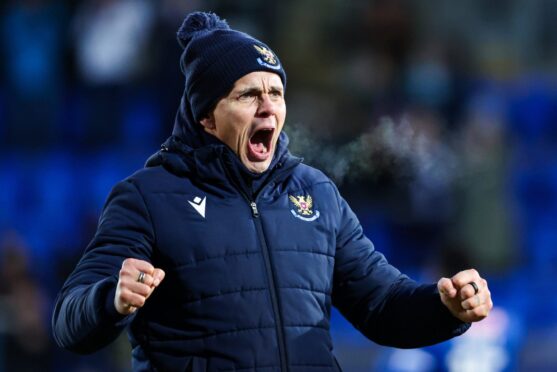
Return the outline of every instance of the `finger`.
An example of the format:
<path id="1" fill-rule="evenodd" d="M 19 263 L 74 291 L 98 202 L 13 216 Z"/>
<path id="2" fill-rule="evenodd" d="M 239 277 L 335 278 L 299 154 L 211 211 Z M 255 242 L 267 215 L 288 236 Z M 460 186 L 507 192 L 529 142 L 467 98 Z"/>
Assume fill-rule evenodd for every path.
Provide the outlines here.
<path id="1" fill-rule="evenodd" d="M 137 273 L 139 274 L 135 280 L 137 282 L 149 286 L 147 287 L 152 287 L 154 282 L 154 278 L 153 276 L 141 271 Z"/>
<path id="2" fill-rule="evenodd" d="M 455 297 L 457 292 L 451 280 L 447 278 L 441 278 L 438 282 L 437 286 L 440 293 L 450 298 L 454 298 Z"/>
<path id="3" fill-rule="evenodd" d="M 482 306 L 485 302 L 485 300 L 482 296 L 478 294 L 479 295 L 474 295 L 461 302 L 461 305 L 463 309 L 467 310 L 471 310 L 477 307 L 478 307 Z"/>
<path id="4" fill-rule="evenodd" d="M 133 306 L 129 304 L 126 304 L 124 307 L 124 314 L 131 314 L 137 310 L 137 307 Z"/>
<path id="5" fill-rule="evenodd" d="M 137 282 L 144 283 L 148 275 L 145 272 L 137 270 L 134 266 L 130 265 L 123 265 L 119 272 L 119 280 L 126 283 L 130 283 Z"/>
<path id="6" fill-rule="evenodd" d="M 465 300 L 474 296 L 475 294 L 476 296 L 476 292 L 473 286 L 469 283 L 460 289 L 459 293 L 462 300 Z"/>
<path id="7" fill-rule="evenodd" d="M 153 282 L 152 284 L 155 288 L 156 287 L 161 283 L 165 276 L 165 272 L 162 269 L 156 268 L 153 273 Z"/>
<path id="8" fill-rule="evenodd" d="M 124 261 L 122 265 L 122 269 L 126 268 L 131 274 L 138 275 L 139 272 L 144 272 L 147 274 L 152 275 L 154 270 L 154 266 L 150 263 L 146 261 L 132 258 L 129 258 Z"/>
<path id="9" fill-rule="evenodd" d="M 470 270 L 465 270 L 458 273 L 454 276 L 451 279 L 451 280 L 453 284 L 456 288 L 462 288 L 469 283 L 473 281 L 477 284 L 481 283 L 481 278 L 478 272 L 474 269 L 468 269 Z"/>
<path id="10" fill-rule="evenodd" d="M 478 321 L 482 320 L 487 317 L 492 307 L 488 304 L 484 304 L 484 305 L 476 307 L 470 310 L 467 310 L 465 315 L 469 322 L 470 321 Z"/>
<path id="11" fill-rule="evenodd" d="M 140 308 L 144 306 L 146 299 L 146 297 L 128 290 L 125 290 L 121 292 L 121 294 L 119 300 L 121 303 L 126 304 L 126 307 L 133 307 Z"/>
<path id="12" fill-rule="evenodd" d="M 119 278 L 127 282 L 134 281 L 144 283 L 150 286 L 153 284 L 153 279 L 151 275 L 154 271 L 154 267 L 150 263 L 146 261 L 131 258 L 125 259 L 122 264 L 122 267 L 119 273 Z"/>
<path id="13" fill-rule="evenodd" d="M 122 290 L 123 291 L 127 291 L 126 290 L 139 295 L 146 297 L 152 292 L 152 288 L 151 286 L 144 283 L 140 283 L 135 281 L 131 282 L 122 282 L 121 286 Z"/>

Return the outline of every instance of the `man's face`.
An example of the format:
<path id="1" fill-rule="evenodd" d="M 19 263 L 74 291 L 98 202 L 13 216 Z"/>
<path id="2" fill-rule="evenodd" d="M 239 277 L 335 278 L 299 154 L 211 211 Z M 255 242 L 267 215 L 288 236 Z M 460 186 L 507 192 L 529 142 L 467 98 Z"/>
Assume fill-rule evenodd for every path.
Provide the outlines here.
<path id="1" fill-rule="evenodd" d="M 257 71 L 248 74 L 236 81 L 230 93 L 218 102 L 213 112 L 201 121 L 206 131 L 219 139 L 228 146 L 238 155 L 242 162 L 250 171 L 258 173 L 264 172 L 270 166 L 276 147 L 277 141 L 285 120 L 286 110 L 283 85 L 279 75 L 270 72 Z"/>

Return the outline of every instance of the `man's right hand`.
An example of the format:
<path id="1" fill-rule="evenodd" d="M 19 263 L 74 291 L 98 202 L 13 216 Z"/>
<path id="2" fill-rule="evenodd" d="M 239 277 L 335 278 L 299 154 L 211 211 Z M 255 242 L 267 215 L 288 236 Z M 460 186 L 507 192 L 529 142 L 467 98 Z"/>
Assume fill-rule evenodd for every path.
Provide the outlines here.
<path id="1" fill-rule="evenodd" d="M 131 314 L 139 308 L 143 307 L 146 301 L 156 288 L 161 283 L 165 276 L 165 272 L 162 269 L 156 268 L 146 261 L 130 258 L 123 261 L 118 280 L 114 302 L 115 307 L 118 313 L 125 315 Z"/>

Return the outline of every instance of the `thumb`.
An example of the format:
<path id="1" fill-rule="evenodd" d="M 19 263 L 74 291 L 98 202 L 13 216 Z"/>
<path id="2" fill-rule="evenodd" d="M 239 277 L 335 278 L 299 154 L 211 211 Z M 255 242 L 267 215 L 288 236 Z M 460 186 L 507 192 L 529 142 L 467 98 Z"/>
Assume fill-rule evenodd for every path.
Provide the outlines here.
<path id="1" fill-rule="evenodd" d="M 153 277 L 153 286 L 156 287 L 161 283 L 165 276 L 165 272 L 161 269 L 157 268 L 155 268 L 152 275 Z"/>
<path id="2" fill-rule="evenodd" d="M 457 292 L 457 291 L 453 284 L 451 280 L 443 277 L 438 281 L 437 285 L 438 289 L 441 294 L 450 298 L 454 298 L 456 296 Z"/>

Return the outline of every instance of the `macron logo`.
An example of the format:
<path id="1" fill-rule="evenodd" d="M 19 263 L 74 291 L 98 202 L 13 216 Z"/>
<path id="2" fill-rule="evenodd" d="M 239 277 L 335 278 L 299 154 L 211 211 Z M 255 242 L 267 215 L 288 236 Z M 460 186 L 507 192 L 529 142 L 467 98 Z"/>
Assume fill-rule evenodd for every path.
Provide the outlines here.
<path id="1" fill-rule="evenodd" d="M 204 218 L 205 218 L 206 197 L 201 198 L 197 196 L 191 201 L 188 200 L 189 204 Z"/>

